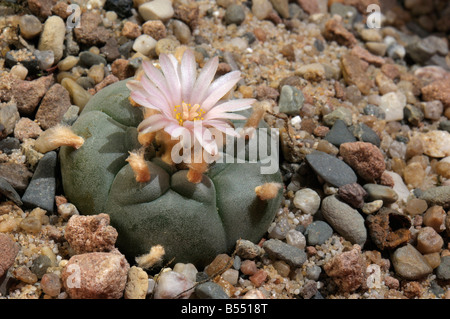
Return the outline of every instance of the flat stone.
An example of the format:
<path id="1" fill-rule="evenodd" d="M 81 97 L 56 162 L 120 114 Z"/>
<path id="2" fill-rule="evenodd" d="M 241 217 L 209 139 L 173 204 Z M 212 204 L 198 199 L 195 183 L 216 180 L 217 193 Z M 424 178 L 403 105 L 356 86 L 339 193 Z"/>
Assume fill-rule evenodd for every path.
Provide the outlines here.
<path id="1" fill-rule="evenodd" d="M 430 188 L 423 192 L 421 196 L 420 195 L 420 199 L 427 201 L 429 207 L 436 205 L 441 206 L 446 206 L 450 205 L 450 186 L 438 186 L 436 187 Z"/>
<path id="2" fill-rule="evenodd" d="M 316 221 L 312 223 L 306 228 L 305 236 L 306 234 L 308 245 L 312 246 L 317 245 L 321 245 L 325 243 L 332 235 L 333 234 L 333 230 L 326 222 L 322 221 Z"/>
<path id="3" fill-rule="evenodd" d="M 23 205 L 22 204 L 22 200 L 21 202 L 20 196 L 16 191 L 4 178 L 0 177 L 0 194 L 2 194 L 6 197 L 11 200 L 19 206 Z"/>
<path id="4" fill-rule="evenodd" d="M 279 101 L 279 111 L 286 114 L 291 115 L 298 115 L 300 110 L 302 107 L 305 100 L 303 94 L 300 90 L 295 87 L 288 85 L 284 85 L 281 90 Z"/>
<path id="5" fill-rule="evenodd" d="M 39 162 L 33 177 L 22 198 L 24 204 L 29 207 L 39 207 L 49 212 L 53 212 L 54 208 L 54 201 L 56 185 L 55 178 L 55 173 L 57 158 L 56 151 L 51 151 L 53 152 L 46 153 L 42 159 Z"/>
<path id="6" fill-rule="evenodd" d="M 355 84 L 363 95 L 369 95 L 370 91 L 374 84 L 372 80 L 369 77 L 365 69 L 364 63 L 368 64 L 363 61 L 358 57 L 352 54 L 344 54 L 341 59 L 343 77 L 348 85 Z"/>
<path id="7" fill-rule="evenodd" d="M 228 295 L 226 293 L 220 285 L 213 282 L 206 282 L 196 286 L 195 291 L 196 296 L 201 299 L 229 299 Z"/>
<path id="8" fill-rule="evenodd" d="M 17 255 L 19 250 L 18 247 L 15 242 L 11 239 L 9 235 L 1 233 L 0 234 L 0 279 L 14 263 L 14 261 Z"/>
<path id="9" fill-rule="evenodd" d="M 62 121 L 64 114 L 67 112 L 71 105 L 71 102 L 69 93 L 64 87 L 59 84 L 54 84 L 46 94 L 43 98 L 36 114 L 36 119 L 40 124 L 41 127 L 45 130 L 58 124 Z"/>
<path id="10" fill-rule="evenodd" d="M 357 181 L 357 177 L 354 171 L 344 162 L 333 156 L 327 154 L 323 152 L 316 151 L 316 152 L 307 155 L 306 159 L 309 164 L 318 175 L 324 180 L 333 186 L 338 187 L 348 184 L 354 183 Z"/>
<path id="11" fill-rule="evenodd" d="M 86 67 L 89 68 L 94 65 L 102 64 L 105 65 L 107 64 L 106 59 L 102 56 L 88 51 L 84 51 L 79 54 L 79 58 L 81 63 L 82 64 Z"/>
<path id="12" fill-rule="evenodd" d="M 419 251 L 410 244 L 408 244 L 395 250 L 391 257 L 391 260 L 394 267 L 396 273 L 400 276 L 408 280 L 416 280 L 422 278 L 431 273 L 433 270 Z"/>
<path id="13" fill-rule="evenodd" d="M 380 138 L 377 133 L 364 123 L 357 123 L 357 124 L 350 127 L 349 128 L 349 132 L 350 130 L 353 134 L 359 141 L 372 143 L 374 145 L 378 147 L 380 147 L 381 142 Z"/>
<path id="14" fill-rule="evenodd" d="M 387 186 L 376 184 L 369 183 L 364 185 L 363 186 L 363 187 L 366 191 L 368 194 L 368 201 L 381 200 L 386 204 L 390 204 L 396 202 L 398 199 L 398 195 L 395 191 L 395 190 Z"/>
<path id="15" fill-rule="evenodd" d="M 357 244 L 363 247 L 367 238 L 367 232 L 364 219 L 360 213 L 347 204 L 339 200 L 334 194 L 323 199 L 321 208 L 324 219 L 331 225 L 333 229 L 347 240 L 354 244 Z"/>
<path id="16" fill-rule="evenodd" d="M 271 239 L 264 242 L 263 247 L 265 251 L 271 258 L 284 261 L 291 266 L 296 268 L 301 267 L 307 258 L 306 253 L 302 250 L 298 248 L 285 243 L 280 240 L 276 239 Z"/>
<path id="17" fill-rule="evenodd" d="M 356 142 L 356 138 L 355 137 L 350 131 L 344 121 L 337 119 L 334 123 L 332 127 L 325 137 L 324 139 L 336 146 L 339 147 L 341 144 L 349 142 Z"/>
<path id="18" fill-rule="evenodd" d="M 0 163 L 0 177 L 4 178 L 15 190 L 19 192 L 23 192 L 27 188 L 29 181 L 33 174 L 30 172 L 24 164 L 14 163 Z"/>
<path id="19" fill-rule="evenodd" d="M 441 258 L 441 262 L 439 266 L 437 267 L 436 272 L 437 278 L 443 280 L 450 280 L 450 256 L 445 256 Z"/>

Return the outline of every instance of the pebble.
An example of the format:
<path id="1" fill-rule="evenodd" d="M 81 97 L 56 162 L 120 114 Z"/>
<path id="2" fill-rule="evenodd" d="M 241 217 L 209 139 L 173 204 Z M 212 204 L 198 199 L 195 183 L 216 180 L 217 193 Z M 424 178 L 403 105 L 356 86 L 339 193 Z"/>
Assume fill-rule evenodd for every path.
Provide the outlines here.
<path id="1" fill-rule="evenodd" d="M 345 203 L 339 200 L 334 194 L 323 199 L 321 210 L 324 218 L 335 231 L 352 243 L 363 246 L 367 238 L 367 231 L 364 225 L 364 220 L 360 213 Z"/>
<path id="2" fill-rule="evenodd" d="M 296 247 L 287 244 L 277 239 L 269 239 L 263 243 L 263 248 L 270 258 L 276 259 L 283 260 L 291 266 L 295 268 L 300 267 L 305 262 L 307 258 L 306 253 L 302 250 Z"/>
<path id="3" fill-rule="evenodd" d="M 339 198 L 354 208 L 359 209 L 357 208 L 362 208 L 364 204 L 364 200 L 367 195 L 367 193 L 361 185 L 357 183 L 351 183 L 353 184 L 348 184 L 341 186 L 338 190 L 338 194 Z"/>
<path id="4" fill-rule="evenodd" d="M 61 81 L 61 85 L 69 92 L 71 99 L 72 102 L 76 105 L 82 110 L 92 96 L 82 87 L 73 80 L 69 78 L 65 78 Z"/>
<path id="5" fill-rule="evenodd" d="M 191 36 L 191 31 L 188 25 L 181 21 L 177 20 L 172 20 L 171 25 L 173 29 L 173 33 L 177 39 L 182 44 L 187 44 L 191 41 L 192 35 Z"/>
<path id="6" fill-rule="evenodd" d="M 141 53 L 146 56 L 149 56 L 151 53 L 156 47 L 157 41 L 150 36 L 146 34 L 142 34 L 144 35 L 141 35 L 135 40 L 132 48 L 137 52 Z"/>
<path id="7" fill-rule="evenodd" d="M 263 269 L 259 269 L 255 274 L 249 277 L 249 279 L 253 285 L 257 288 L 261 286 L 267 279 L 268 276 L 267 272 Z"/>
<path id="8" fill-rule="evenodd" d="M 227 269 L 221 276 L 221 277 L 232 285 L 234 285 L 233 286 L 237 284 L 239 277 L 239 271 L 234 269 Z"/>
<path id="9" fill-rule="evenodd" d="M 450 186 L 436 186 L 438 187 L 433 187 L 426 190 L 423 193 L 420 197 L 420 199 L 427 201 L 429 207 L 430 206 L 437 205 L 441 206 L 445 206 L 450 204 Z"/>
<path id="10" fill-rule="evenodd" d="M 288 85 L 284 85 L 281 90 L 279 100 L 279 111 L 285 113 L 289 115 L 298 115 L 300 110 L 302 107 L 305 99 L 303 94 L 300 90 L 295 87 Z"/>
<path id="11" fill-rule="evenodd" d="M 42 30 L 42 24 L 38 18 L 36 16 L 27 14 L 22 16 L 21 16 L 19 21 L 20 33 L 22 37 L 28 40 L 30 40 L 34 38 L 40 34 Z"/>
<path id="12" fill-rule="evenodd" d="M 182 263 L 178 263 L 174 265 L 173 271 L 174 271 L 184 275 L 185 277 L 193 282 L 197 281 L 196 280 L 197 275 L 198 271 L 194 264 L 188 263 L 186 264 Z"/>
<path id="13" fill-rule="evenodd" d="M 39 68 L 42 70 L 46 70 L 50 69 L 55 62 L 55 59 L 54 52 L 50 50 L 41 51 L 37 50 L 36 49 L 33 53 L 35 56 L 38 62 Z"/>
<path id="14" fill-rule="evenodd" d="M 77 65 L 80 59 L 79 57 L 71 56 L 67 56 L 67 57 L 60 61 L 59 61 L 57 65 L 59 70 L 62 71 L 68 71 L 72 69 L 75 65 Z"/>
<path id="15" fill-rule="evenodd" d="M 355 55 L 351 54 L 346 54 L 341 57 L 342 71 L 345 82 L 349 85 L 353 84 L 357 87 L 362 94 L 366 95 L 370 94 L 370 91 L 374 84 L 365 71 L 367 63 Z"/>
<path id="16" fill-rule="evenodd" d="M 129 0 L 106 0 L 103 9 L 107 11 L 112 11 L 116 13 L 121 19 L 126 18 L 132 15 L 133 1 Z"/>
<path id="17" fill-rule="evenodd" d="M 328 126 L 333 126 L 337 120 L 340 120 L 344 122 L 346 126 L 350 126 L 352 123 L 352 114 L 351 110 L 345 107 L 339 107 L 334 110 L 323 117 L 323 119 L 324 123 Z"/>
<path id="18" fill-rule="evenodd" d="M 73 215 L 69 220 L 65 229 L 65 238 L 73 250 L 78 254 L 109 251 L 113 250 L 118 234 L 115 228 L 109 225 L 110 221 L 109 215 L 105 214 L 98 214 L 100 215 L 87 216 Z"/>
<path id="19" fill-rule="evenodd" d="M 65 291 L 69 295 L 71 299 L 118 299 L 122 297 L 126 285 L 128 272 L 130 267 L 125 257 L 121 254 L 115 253 L 96 252 L 92 253 L 81 254 L 72 256 L 63 270 L 61 276 Z"/>
<path id="20" fill-rule="evenodd" d="M 54 84 L 48 91 L 44 96 L 38 109 L 35 118 L 39 123 L 41 127 L 45 130 L 54 126 L 60 123 L 64 115 L 67 111 L 71 105 L 70 97 L 69 93 L 62 85 L 58 84 Z"/>
<path id="21" fill-rule="evenodd" d="M 410 244 L 407 244 L 404 246 L 396 249 L 391 257 L 391 261 L 394 267 L 396 273 L 400 276 L 408 280 L 418 280 L 431 273 L 433 270 L 419 251 Z"/>
<path id="22" fill-rule="evenodd" d="M 363 185 L 363 187 L 366 191 L 368 195 L 368 200 L 370 201 L 379 200 L 383 200 L 384 204 L 390 204 L 396 202 L 398 199 L 398 195 L 395 190 L 387 186 L 377 184 L 373 184 L 370 183 Z"/>
<path id="23" fill-rule="evenodd" d="M 125 287 L 124 296 L 125 299 L 145 299 L 146 297 L 149 285 L 149 279 L 147 273 L 141 268 L 136 266 L 132 266 L 128 272 L 127 278 L 127 282 Z"/>
<path id="24" fill-rule="evenodd" d="M 354 142 L 352 143 L 344 143 L 340 145 L 340 154 L 345 162 L 362 178 L 367 181 L 373 181 L 379 179 L 385 170 L 385 162 L 384 157 L 379 148 L 370 143 L 362 142 Z"/>
<path id="25" fill-rule="evenodd" d="M 255 0 L 253 1 L 252 2 L 252 13 L 260 20 L 264 20 L 269 17 L 269 16 L 273 9 L 273 7 L 270 1 L 268 0 Z"/>
<path id="26" fill-rule="evenodd" d="M 380 138 L 376 132 L 364 123 L 358 123 L 348 128 L 359 141 L 371 143 L 376 146 L 380 147 L 381 142 Z"/>
<path id="27" fill-rule="evenodd" d="M 295 229 L 291 229 L 287 232 L 286 237 L 286 243 L 290 245 L 298 248 L 304 250 L 306 246 L 306 239 L 302 232 L 299 231 Z"/>
<path id="28" fill-rule="evenodd" d="M 37 218 L 32 216 L 28 216 L 22 220 L 21 221 L 19 225 L 22 230 L 28 233 L 32 234 L 36 234 L 40 232 L 42 228 L 41 221 Z"/>
<path id="29" fill-rule="evenodd" d="M 311 280 L 316 281 L 319 279 L 322 270 L 319 266 L 315 265 L 310 265 L 312 266 L 308 266 L 306 270 L 306 277 Z"/>
<path id="30" fill-rule="evenodd" d="M 361 254 L 361 247 L 357 245 L 354 245 L 352 250 L 336 255 L 325 264 L 323 268 L 328 276 L 330 276 L 342 292 L 352 292 L 359 288 L 363 283 L 365 279 L 365 272 L 366 268 L 363 256 Z"/>
<path id="31" fill-rule="evenodd" d="M 10 135 L 14 130 L 16 124 L 19 120 L 20 119 L 20 115 L 16 104 L 12 102 L 8 102 L 10 103 L 0 103 L 0 124 L 4 127 L 3 129 L 6 135 Z"/>
<path id="32" fill-rule="evenodd" d="M 318 63 L 311 63 L 313 64 L 309 64 L 303 65 L 295 71 L 295 74 L 300 76 L 306 80 L 313 82 L 319 82 L 325 78 L 326 76 L 326 72 L 325 68 L 322 64 Z"/>
<path id="33" fill-rule="evenodd" d="M 329 155 L 325 153 L 316 151 L 316 152 L 307 155 L 306 159 L 308 163 L 319 176 L 325 181 L 334 186 L 339 187 L 348 184 L 354 183 L 357 181 L 357 177 L 353 170 L 344 162 L 340 160 L 333 156 Z"/>
<path id="34" fill-rule="evenodd" d="M 34 259 L 32 264 L 30 268 L 31 272 L 34 273 L 40 280 L 47 272 L 47 268 L 52 267 L 52 263 L 50 258 L 44 255 L 40 255 L 35 259 Z"/>
<path id="35" fill-rule="evenodd" d="M 56 182 L 55 178 L 56 170 L 57 155 L 55 151 L 52 151 L 45 154 L 44 157 L 40 160 L 31 180 L 22 198 L 23 203 L 28 207 L 39 207 L 49 212 L 54 212 L 54 199 L 56 188 Z"/>
<path id="36" fill-rule="evenodd" d="M 435 120 L 439 120 L 442 114 L 444 109 L 443 105 L 441 101 L 435 100 L 437 101 L 422 102 L 420 103 L 421 107 L 423 110 L 424 116 L 426 119 Z"/>
<path id="37" fill-rule="evenodd" d="M 437 278 L 443 280 L 450 280 L 450 256 L 445 256 L 441 258 L 441 260 L 440 265 L 437 267 L 436 272 Z"/>
<path id="38" fill-rule="evenodd" d="M 46 273 L 48 274 L 44 274 L 41 280 L 41 287 L 44 293 L 52 297 L 55 297 L 59 295 L 61 291 L 62 285 L 59 276 L 54 273 Z"/>
<path id="39" fill-rule="evenodd" d="M 17 64 L 12 67 L 10 73 L 12 75 L 16 78 L 20 80 L 24 80 L 28 74 L 28 69 L 26 68 L 21 64 Z"/>
<path id="40" fill-rule="evenodd" d="M 36 274 L 32 273 L 30 269 L 28 267 L 24 266 L 19 266 L 21 267 L 16 268 L 13 272 L 14 277 L 19 280 L 25 283 L 33 285 L 34 284 L 38 281 Z"/>
<path id="41" fill-rule="evenodd" d="M 417 237 L 417 249 L 423 254 L 428 254 L 436 252 L 440 252 L 444 242 L 441 236 L 431 227 L 425 227 L 420 229 Z"/>
<path id="42" fill-rule="evenodd" d="M 229 25 L 232 24 L 240 25 L 245 19 L 245 11 L 243 6 L 237 4 L 233 4 L 229 6 L 228 7 L 225 12 L 224 19 L 225 24 Z"/>
<path id="43" fill-rule="evenodd" d="M 425 200 L 416 198 L 413 198 L 407 202 L 405 209 L 405 212 L 412 216 L 420 215 L 422 214 L 427 210 L 428 206 Z"/>
<path id="44" fill-rule="evenodd" d="M 145 22 L 142 26 L 142 31 L 143 33 L 148 35 L 155 39 L 157 41 L 158 41 L 166 37 L 166 29 L 165 24 L 158 20 L 152 20 Z"/>
<path id="45" fill-rule="evenodd" d="M 15 190 L 19 192 L 23 192 L 27 188 L 30 179 L 33 175 L 24 164 L 16 163 L 0 163 L 0 177 L 4 178 Z"/>
<path id="46" fill-rule="evenodd" d="M 309 188 L 303 188 L 305 189 L 298 190 L 295 194 L 293 202 L 296 208 L 300 209 L 304 214 L 309 214 L 314 215 L 318 210 L 320 206 L 320 196 L 313 190 Z"/>
<path id="47" fill-rule="evenodd" d="M 255 261 L 246 259 L 248 260 L 244 260 L 241 265 L 240 270 L 244 275 L 246 275 L 250 276 L 256 273 L 258 269 L 256 265 Z"/>
<path id="48" fill-rule="evenodd" d="M 79 58 L 80 64 L 81 64 L 87 68 L 89 68 L 94 65 L 98 65 L 101 64 L 105 65 L 107 64 L 106 59 L 102 56 L 98 54 L 93 53 L 89 51 L 84 51 L 79 54 Z"/>
<path id="49" fill-rule="evenodd" d="M 210 264 L 206 266 L 204 270 L 207 275 L 211 277 L 218 273 L 226 270 L 230 268 L 233 264 L 231 257 L 226 254 L 220 254 L 215 257 L 215 258 Z"/>
<path id="50" fill-rule="evenodd" d="M 372 214 L 378 211 L 383 205 L 383 201 L 381 200 L 375 200 L 364 204 L 362 208 L 362 212 L 368 215 Z"/>
<path id="51" fill-rule="evenodd" d="M 103 80 L 105 72 L 105 69 L 103 64 L 98 64 L 100 65 L 94 65 L 89 69 L 88 73 L 88 77 L 94 80 L 95 84 L 97 84 L 101 82 Z"/>
<path id="52" fill-rule="evenodd" d="M 166 21 L 173 17 L 174 13 L 174 8 L 173 10 L 172 4 L 170 0 L 152 0 L 154 1 L 145 2 L 144 4 L 140 5 L 138 9 L 139 13 L 145 21 L 152 20 L 157 20 Z"/>
<path id="53" fill-rule="evenodd" d="M 337 119 L 334 123 L 332 127 L 325 137 L 324 139 L 334 145 L 338 147 L 342 144 L 345 143 L 352 142 L 356 142 L 356 138 L 355 137 L 350 131 L 344 121 L 340 119 Z"/>
<path id="54" fill-rule="evenodd" d="M 333 235 L 333 230 L 326 222 L 322 221 L 316 221 L 312 223 L 306 228 L 305 236 L 306 234 L 308 245 L 312 246 L 325 244 L 324 243 Z"/>
<path id="55" fill-rule="evenodd" d="M 355 37 L 352 33 L 348 31 L 342 23 L 342 18 L 333 17 L 326 22 L 324 32 L 323 34 L 326 39 L 330 41 L 335 41 L 339 44 L 344 46 L 351 47 L 357 43 L 357 41 Z"/>
<path id="56" fill-rule="evenodd" d="M 19 206 L 23 204 L 21 200 L 20 196 L 16 191 L 4 178 L 0 177 L 0 194 L 1 194 L 12 201 Z"/>
<path id="57" fill-rule="evenodd" d="M 244 259 L 253 259 L 259 256 L 260 256 L 262 250 L 259 246 L 248 240 L 243 239 L 239 239 L 236 243 L 236 255 Z"/>
<path id="58" fill-rule="evenodd" d="M 429 132 L 421 135 L 421 136 L 424 147 L 424 153 L 429 156 L 438 158 L 442 158 L 450 155 L 450 133 L 446 131 L 438 130 L 433 130 Z"/>
<path id="59" fill-rule="evenodd" d="M 205 282 L 196 286 L 195 291 L 196 296 L 201 299 L 229 299 L 228 295 L 226 293 L 220 285 L 216 283 L 212 282 Z"/>
<path id="60" fill-rule="evenodd" d="M 446 214 L 442 206 L 435 205 L 431 207 L 427 209 L 427 210 L 423 216 L 423 224 L 426 226 L 432 227 L 436 232 L 441 233 L 446 228 L 445 224 Z"/>
<path id="61" fill-rule="evenodd" d="M 0 279 L 14 263 L 14 261 L 19 251 L 19 247 L 16 244 L 10 237 L 10 236 L 6 234 L 0 233 Z"/>
<path id="62" fill-rule="evenodd" d="M 38 49 L 41 51 L 51 50 L 54 54 L 54 61 L 55 63 L 59 62 L 63 55 L 64 44 L 65 34 L 65 25 L 64 20 L 57 16 L 50 16 L 46 21 L 41 35 L 39 40 Z"/>
<path id="63" fill-rule="evenodd" d="M 13 150 L 20 149 L 20 141 L 17 139 L 13 137 L 8 137 L 0 141 L 0 151 L 1 151 L 6 154 L 9 155 L 11 154 Z"/>
<path id="64" fill-rule="evenodd" d="M 381 97 L 381 101 L 379 106 L 385 114 L 385 119 L 387 122 L 394 121 L 399 121 L 403 119 L 404 113 L 404 108 L 406 105 L 406 98 L 403 93 L 396 91 L 398 92 L 390 92 L 385 94 Z"/>
<path id="65" fill-rule="evenodd" d="M 14 130 L 14 137 L 21 141 L 24 141 L 24 139 L 32 138 L 35 139 L 42 133 L 42 130 L 36 122 L 26 117 L 22 117 L 16 124 Z"/>
<path id="66" fill-rule="evenodd" d="M 34 80 L 30 81 L 25 81 L 17 80 L 12 88 L 11 92 L 15 99 L 18 111 L 22 115 L 30 115 L 34 112 L 40 101 L 45 94 L 54 82 L 53 75 L 49 75 L 47 76 L 43 76 Z"/>

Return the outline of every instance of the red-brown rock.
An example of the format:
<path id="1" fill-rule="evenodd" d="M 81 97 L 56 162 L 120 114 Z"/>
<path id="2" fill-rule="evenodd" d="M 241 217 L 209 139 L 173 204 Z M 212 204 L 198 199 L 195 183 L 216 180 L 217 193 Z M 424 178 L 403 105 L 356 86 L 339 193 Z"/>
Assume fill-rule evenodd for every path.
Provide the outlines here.
<path id="1" fill-rule="evenodd" d="M 8 270 L 13 264 L 19 250 L 17 245 L 16 244 L 8 235 L 1 233 L 0 234 L 0 277 L 2 277 Z"/>
<path id="2" fill-rule="evenodd" d="M 17 80 L 12 86 L 11 93 L 16 102 L 19 112 L 23 115 L 29 115 L 33 113 L 38 105 L 42 98 L 49 89 L 54 82 L 53 75 L 47 75 L 49 76 L 41 77 L 33 81 Z"/>
<path id="3" fill-rule="evenodd" d="M 41 127 L 45 130 L 56 125 L 61 122 L 64 115 L 67 111 L 71 105 L 71 102 L 69 93 L 64 87 L 59 84 L 54 84 L 46 94 L 43 98 L 36 114 L 36 118 L 39 122 Z"/>
<path id="4" fill-rule="evenodd" d="M 324 36 L 328 41 L 335 41 L 339 44 L 349 47 L 353 47 L 357 42 L 355 36 L 345 28 L 341 22 L 341 19 L 337 18 L 338 17 L 334 17 L 327 21 L 325 25 Z"/>
<path id="5" fill-rule="evenodd" d="M 364 142 L 350 142 L 341 144 L 340 149 L 340 154 L 345 162 L 354 169 L 357 174 L 366 181 L 373 181 L 379 179 L 386 168 L 383 154 L 378 147 L 370 143 Z"/>

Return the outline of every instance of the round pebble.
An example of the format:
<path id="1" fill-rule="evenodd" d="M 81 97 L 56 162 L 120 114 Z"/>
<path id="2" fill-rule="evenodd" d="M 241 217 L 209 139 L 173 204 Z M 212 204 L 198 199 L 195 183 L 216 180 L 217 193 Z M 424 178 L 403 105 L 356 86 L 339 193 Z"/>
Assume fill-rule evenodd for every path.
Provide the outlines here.
<path id="1" fill-rule="evenodd" d="M 133 48 L 134 51 L 141 53 L 146 56 L 150 55 L 151 52 L 156 48 L 157 42 L 157 41 L 150 36 L 145 34 L 141 35 L 134 41 Z"/>
<path id="2" fill-rule="evenodd" d="M 314 215 L 318 210 L 320 206 L 320 196 L 313 190 L 309 188 L 305 188 L 296 192 L 295 195 L 293 202 L 296 208 L 300 209 L 303 213 L 308 214 Z"/>
<path id="3" fill-rule="evenodd" d="M 38 18 L 35 15 L 22 15 L 19 21 L 20 33 L 22 37 L 29 40 L 34 38 L 41 33 L 42 29 L 42 24 Z"/>
<path id="4" fill-rule="evenodd" d="M 240 25 L 245 19 L 245 14 L 244 7 L 240 5 L 236 4 L 231 4 L 226 10 L 224 18 L 224 21 L 227 25 L 232 24 Z"/>
<path id="5" fill-rule="evenodd" d="M 315 245 L 321 245 L 325 243 L 332 235 L 333 234 L 333 230 L 326 222 L 320 221 L 316 221 L 312 223 L 306 228 L 305 236 L 306 234 L 308 245 L 314 246 Z"/>

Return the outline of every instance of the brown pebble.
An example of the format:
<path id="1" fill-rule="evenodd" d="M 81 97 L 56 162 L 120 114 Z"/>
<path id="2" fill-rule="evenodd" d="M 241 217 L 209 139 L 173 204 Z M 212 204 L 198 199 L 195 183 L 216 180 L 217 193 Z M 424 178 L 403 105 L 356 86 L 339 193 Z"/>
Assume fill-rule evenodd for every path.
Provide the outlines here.
<path id="1" fill-rule="evenodd" d="M 18 252 L 18 248 L 15 242 L 8 235 L 0 233 L 0 277 L 2 277 L 8 270 L 13 264 Z"/>
<path id="2" fill-rule="evenodd" d="M 353 47 L 357 42 L 355 36 L 344 27 L 340 19 L 334 17 L 328 20 L 325 25 L 324 36 L 327 40 L 331 41 L 335 41 L 339 44 L 349 47 Z"/>
<path id="3" fill-rule="evenodd" d="M 404 168 L 403 175 L 405 183 L 408 187 L 409 188 L 416 188 L 420 186 L 423 182 L 426 175 L 426 173 L 423 167 L 420 163 L 416 162 L 414 162 L 409 164 Z"/>
<path id="4" fill-rule="evenodd" d="M 409 200 L 405 208 L 406 213 L 407 213 L 412 216 L 420 215 L 424 213 L 427 210 L 428 206 L 426 201 L 421 199 L 414 198 L 410 200 Z"/>
<path id="5" fill-rule="evenodd" d="M 329 131 L 330 130 L 329 127 L 325 126 L 317 126 L 314 130 L 313 132 L 315 136 L 320 137 L 325 137 Z"/>
<path id="6" fill-rule="evenodd" d="M 393 289 L 398 289 L 400 285 L 399 280 L 391 276 L 387 275 L 384 280 L 385 280 L 385 284 L 388 288 Z"/>
<path id="7" fill-rule="evenodd" d="M 226 254 L 219 254 L 209 265 L 205 267 L 205 271 L 210 277 L 220 272 L 223 272 L 230 268 L 233 265 L 232 258 Z"/>
<path id="8" fill-rule="evenodd" d="M 28 267 L 24 266 L 21 266 L 14 270 L 13 274 L 15 278 L 25 283 L 29 284 L 33 284 L 37 282 L 39 280 L 38 279 L 37 275 L 32 272 L 31 271 Z"/>
<path id="9" fill-rule="evenodd" d="M 436 252 L 436 253 L 427 254 L 423 255 L 426 261 L 433 269 L 437 268 L 440 264 L 441 260 L 440 254 Z"/>
<path id="10" fill-rule="evenodd" d="M 249 279 L 253 284 L 255 287 L 259 287 L 264 283 L 267 278 L 268 275 L 266 271 L 262 269 L 260 269 L 253 275 L 249 277 Z"/>
<path id="11" fill-rule="evenodd" d="M 423 217 L 423 221 L 424 225 L 432 227 L 435 231 L 439 233 L 443 231 L 445 228 L 445 222 L 446 214 L 442 206 L 436 206 L 438 205 L 428 208 Z"/>
<path id="12" fill-rule="evenodd" d="M 404 294 L 407 298 L 412 299 L 418 297 L 419 297 L 422 295 L 423 291 L 422 285 L 418 282 L 414 281 L 411 281 L 406 283 L 403 289 Z"/>
<path id="13" fill-rule="evenodd" d="M 42 132 L 42 130 L 37 123 L 33 121 L 26 117 L 22 117 L 16 124 L 15 126 L 14 133 L 14 137 L 22 141 L 27 138 L 32 138 L 34 139 L 38 137 Z"/>
<path id="14" fill-rule="evenodd" d="M 126 21 L 123 27 L 122 31 L 122 35 L 130 39 L 135 39 L 141 35 L 141 31 L 138 24 L 134 23 L 130 21 Z"/>
<path id="15" fill-rule="evenodd" d="M 436 252 L 440 252 L 441 249 L 444 243 L 443 238 L 431 227 L 423 227 L 419 232 L 417 238 L 417 249 L 423 254 L 428 254 Z"/>
<path id="16" fill-rule="evenodd" d="M 253 32 L 255 36 L 259 41 L 264 42 L 266 41 L 266 32 L 261 28 L 255 28 L 253 31 Z"/>
<path id="17" fill-rule="evenodd" d="M 292 44 L 288 44 L 283 46 L 280 52 L 288 61 L 295 61 L 295 55 L 294 48 Z"/>
<path id="18" fill-rule="evenodd" d="M 357 183 L 353 183 L 351 184 L 347 184 L 340 187 L 339 186 L 338 193 L 339 197 L 354 208 L 362 208 L 364 204 L 364 199 L 367 195 L 367 193 L 361 185 Z"/>
<path id="19" fill-rule="evenodd" d="M 240 271 L 245 275 L 250 275 L 248 276 L 254 275 L 257 271 L 258 269 L 255 262 L 252 260 L 244 260 L 241 264 Z"/>
<path id="20" fill-rule="evenodd" d="M 118 78 L 120 80 L 124 80 L 133 76 L 134 76 L 135 72 L 135 68 L 131 66 L 128 60 L 124 59 L 118 59 L 113 62 L 111 66 L 111 70 L 112 74 Z"/>
<path id="21" fill-rule="evenodd" d="M 159 20 L 153 20 L 145 22 L 142 26 L 142 31 L 143 33 L 148 35 L 155 39 L 157 41 L 166 37 L 166 33 L 167 33 L 165 25 Z"/>
<path id="22" fill-rule="evenodd" d="M 54 297 L 58 296 L 61 290 L 62 286 L 59 276 L 53 273 L 47 273 L 45 274 L 44 274 L 41 280 L 41 287 L 45 294 L 50 295 L 48 296 Z"/>
<path id="23" fill-rule="evenodd" d="M 340 145 L 340 154 L 346 163 L 353 168 L 360 177 L 367 181 L 373 181 L 380 178 L 386 167 L 384 157 L 379 148 L 371 143 L 363 142 L 351 142 L 349 143 L 344 143 Z"/>
<path id="24" fill-rule="evenodd" d="M 280 276 L 284 277 L 288 277 L 290 273 L 290 266 L 285 262 L 281 260 L 277 260 L 279 261 L 274 262 L 274 267 L 277 271 Z"/>

